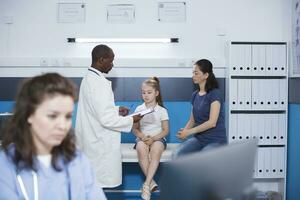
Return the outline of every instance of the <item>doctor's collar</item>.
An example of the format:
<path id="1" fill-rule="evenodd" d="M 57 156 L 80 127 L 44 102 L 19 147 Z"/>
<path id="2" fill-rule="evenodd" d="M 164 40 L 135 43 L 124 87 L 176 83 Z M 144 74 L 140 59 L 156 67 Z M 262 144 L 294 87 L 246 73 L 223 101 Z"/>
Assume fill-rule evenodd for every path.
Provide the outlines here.
<path id="1" fill-rule="evenodd" d="M 99 76 L 103 73 L 97 69 L 93 67 L 90 67 L 88 70 L 98 75 Z"/>

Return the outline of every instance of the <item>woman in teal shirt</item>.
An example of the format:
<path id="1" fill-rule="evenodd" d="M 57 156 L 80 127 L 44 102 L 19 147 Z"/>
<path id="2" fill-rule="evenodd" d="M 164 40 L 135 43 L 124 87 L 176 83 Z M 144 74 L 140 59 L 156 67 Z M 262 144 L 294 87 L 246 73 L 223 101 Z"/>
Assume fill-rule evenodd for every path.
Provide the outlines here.
<path id="1" fill-rule="evenodd" d="M 75 88 L 72 82 L 56 73 L 51 73 L 34 77 L 26 81 L 22 86 L 17 96 L 14 114 L 8 124 L 4 132 L 2 147 L 0 151 L 0 199 L 6 199 L 13 200 L 17 199 L 34 200 L 40 199 L 47 200 L 88 199 L 98 199 L 105 200 L 106 198 L 101 188 L 96 186 L 93 173 L 87 159 L 76 149 L 74 135 L 71 130 L 72 120 L 72 115 L 75 97 Z"/>

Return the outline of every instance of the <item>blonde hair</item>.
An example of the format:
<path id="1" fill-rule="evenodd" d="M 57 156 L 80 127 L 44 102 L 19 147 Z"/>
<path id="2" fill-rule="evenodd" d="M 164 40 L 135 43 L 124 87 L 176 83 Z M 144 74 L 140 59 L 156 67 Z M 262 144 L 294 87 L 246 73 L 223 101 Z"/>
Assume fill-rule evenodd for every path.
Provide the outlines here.
<path id="1" fill-rule="evenodd" d="M 156 77 L 152 77 L 148 79 L 143 82 L 143 84 L 145 84 L 153 88 L 160 93 L 158 95 L 156 98 L 157 103 L 161 106 L 164 107 L 163 104 L 161 92 L 159 79 Z"/>

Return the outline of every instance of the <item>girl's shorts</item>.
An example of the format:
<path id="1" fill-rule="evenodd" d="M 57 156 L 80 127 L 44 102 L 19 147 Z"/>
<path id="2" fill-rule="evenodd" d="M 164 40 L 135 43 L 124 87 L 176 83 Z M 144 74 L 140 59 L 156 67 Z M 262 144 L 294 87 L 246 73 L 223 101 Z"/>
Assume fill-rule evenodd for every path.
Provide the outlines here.
<path id="1" fill-rule="evenodd" d="M 159 141 L 163 143 L 164 147 L 165 150 L 167 146 L 166 138 L 165 140 L 165 138 L 161 138 L 161 139 L 155 141 Z M 135 144 L 133 148 L 136 149 L 136 146 L 139 141 L 141 141 L 141 139 L 140 138 L 136 138 Z"/>

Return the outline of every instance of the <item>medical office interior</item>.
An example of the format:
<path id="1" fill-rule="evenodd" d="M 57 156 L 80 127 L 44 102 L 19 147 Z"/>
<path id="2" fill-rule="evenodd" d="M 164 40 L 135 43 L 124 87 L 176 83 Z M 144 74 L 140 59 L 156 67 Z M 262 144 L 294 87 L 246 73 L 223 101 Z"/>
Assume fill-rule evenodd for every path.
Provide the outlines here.
<path id="1" fill-rule="evenodd" d="M 107 76 L 112 81 L 116 104 L 134 108 L 141 103 L 140 84 L 148 77 L 157 76 L 161 79 L 162 96 L 170 118 L 170 133 L 167 139 L 168 143 L 181 143 L 176 137 L 177 131 L 184 126 L 189 117 L 191 93 L 196 89 L 191 80 L 194 61 L 204 58 L 211 60 L 223 94 L 226 112 L 227 135 L 229 143 L 257 137 L 259 144 L 253 175 L 254 184 L 260 192 L 272 191 L 279 192 L 284 199 L 299 199 L 300 179 L 300 147 L 298 143 L 300 139 L 300 59 L 299 40 L 300 0 L 187 0 L 183 1 L 133 0 L 96 1 L 92 0 L 50 0 L 46 1 L 28 0 L 0 0 L 0 104 L 1 122 L 5 124 L 5 119 L 13 111 L 14 99 L 18 85 L 23 79 L 45 72 L 57 72 L 72 79 L 79 86 L 81 80 L 91 63 L 90 52 L 99 42 L 76 42 L 78 38 L 97 39 L 110 38 L 114 39 L 173 38 L 172 42 L 167 42 L 101 41 L 112 48 L 115 54 L 114 68 Z M 143 177 L 137 161 L 133 159 L 123 159 L 123 184 L 116 188 L 105 190 L 108 199 L 139 199 Z M 135 140 L 133 133 L 123 133 L 122 144 L 133 144 Z M 159 192 L 153 195 L 154 199 L 158 198 Z"/>

